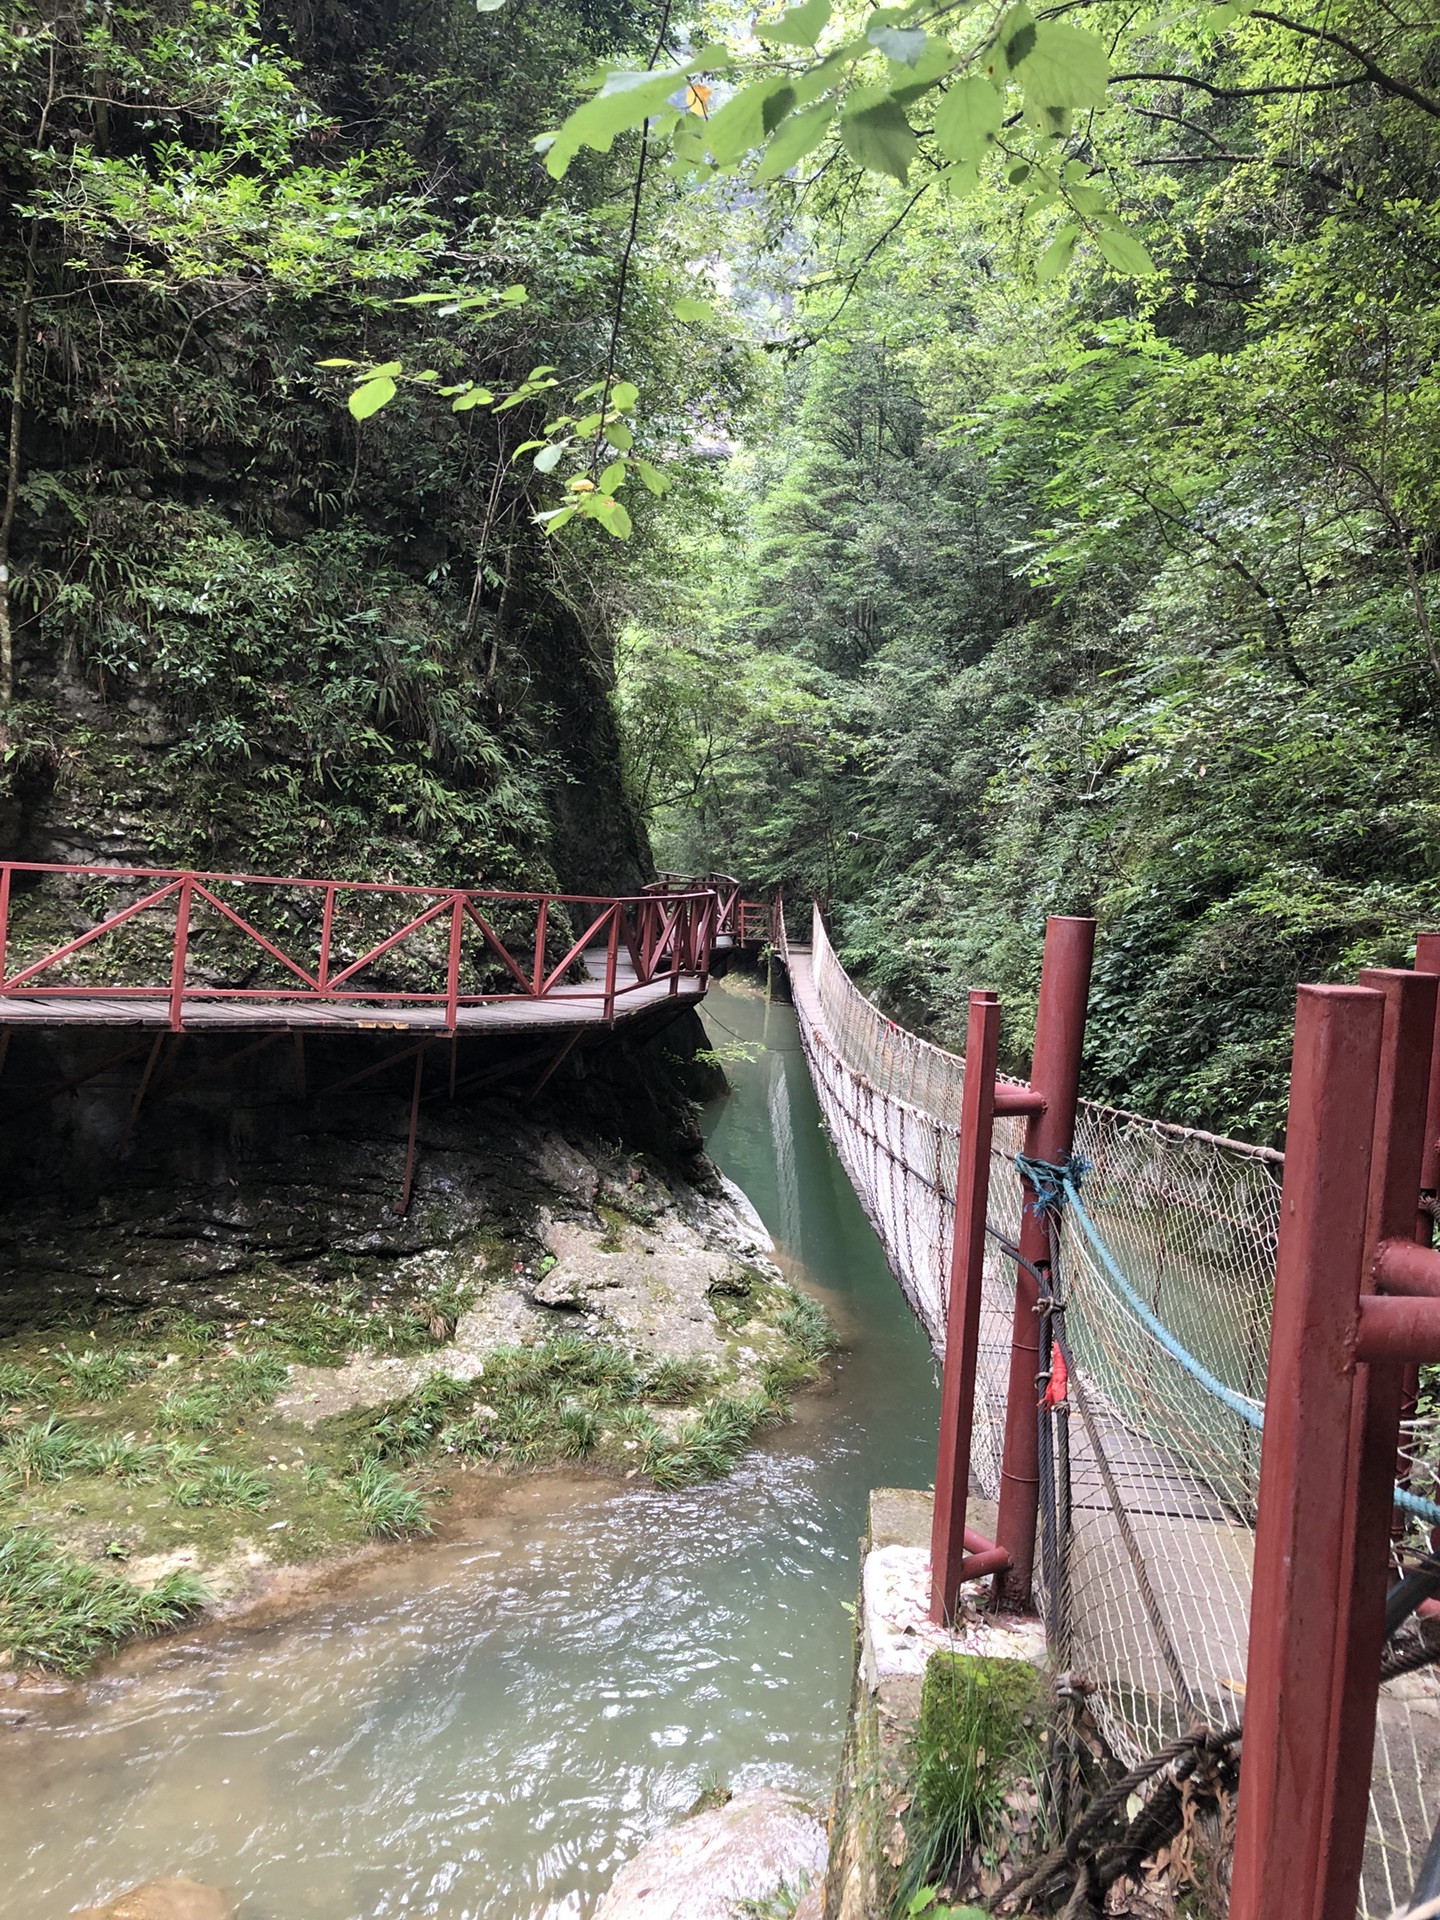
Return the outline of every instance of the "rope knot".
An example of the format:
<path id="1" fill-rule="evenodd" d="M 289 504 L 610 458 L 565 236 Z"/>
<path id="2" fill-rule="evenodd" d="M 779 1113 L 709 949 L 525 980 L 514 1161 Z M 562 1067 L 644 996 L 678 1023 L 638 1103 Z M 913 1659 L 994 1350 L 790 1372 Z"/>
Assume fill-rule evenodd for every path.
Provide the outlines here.
<path id="1" fill-rule="evenodd" d="M 1067 1188 L 1078 1188 L 1082 1179 L 1091 1169 L 1091 1164 L 1078 1154 L 1072 1153 L 1061 1161 L 1053 1162 L 1029 1157 L 1022 1153 L 1015 1156 L 1015 1167 L 1033 1190 L 1033 1199 L 1027 1203 L 1037 1217 L 1058 1209 L 1065 1199 Z"/>

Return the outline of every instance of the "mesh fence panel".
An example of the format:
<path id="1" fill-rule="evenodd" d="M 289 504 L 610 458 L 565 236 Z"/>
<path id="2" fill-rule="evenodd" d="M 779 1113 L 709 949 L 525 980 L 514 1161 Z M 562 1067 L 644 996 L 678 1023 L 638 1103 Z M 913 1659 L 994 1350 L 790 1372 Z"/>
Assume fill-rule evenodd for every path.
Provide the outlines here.
<path id="1" fill-rule="evenodd" d="M 1283 1156 L 1082 1101 L 1075 1132 L 1086 1212 L 1119 1280 L 1069 1209 L 1061 1214 L 1060 1260 L 1073 1371 L 1069 1407 L 1056 1421 L 1062 1513 L 1048 1544 L 1042 1527 L 1040 1581 L 1058 1637 L 1054 1658 L 1093 1682 L 1093 1709 L 1116 1756 L 1130 1765 L 1197 1720 L 1231 1725 L 1242 1709 L 1261 1437 L 1254 1423 L 1197 1380 L 1145 1322 L 1147 1313 L 1239 1403 L 1263 1406 Z M 807 967 L 812 990 L 799 1023 L 821 1107 L 843 1164 L 936 1356 L 943 1358 L 963 1060 L 899 1027 L 862 995 L 838 963 L 817 911 Z M 1440 1684 L 1429 1670 L 1381 1689 L 1360 1917 L 1381 1920 L 1407 1897 L 1440 1809 Z M 1013 1269 L 996 1247 L 986 1254 L 971 1468 L 982 1494 L 997 1494 L 1014 1294 Z M 1424 1391 L 1402 1434 L 1400 1479 L 1425 1500 L 1440 1498 L 1440 1409 Z M 1013 1242 L 1019 1229 L 1023 1190 L 1013 1163 L 1022 1141 L 1023 1120 L 996 1116 L 988 1222 Z M 1429 1544 L 1428 1520 L 1410 1516 L 1396 1550 L 1406 1554 Z"/>

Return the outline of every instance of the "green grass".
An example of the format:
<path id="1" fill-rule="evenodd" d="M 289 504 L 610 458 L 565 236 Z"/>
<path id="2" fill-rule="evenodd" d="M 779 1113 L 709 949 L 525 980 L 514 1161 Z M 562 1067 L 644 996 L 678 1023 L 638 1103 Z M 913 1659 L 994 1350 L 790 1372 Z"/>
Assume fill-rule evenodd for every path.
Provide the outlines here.
<path id="1" fill-rule="evenodd" d="M 906 1855 L 895 1912 L 904 1915 L 924 1888 L 943 1885 L 961 1871 L 974 1851 L 984 1847 L 1000 1821 L 1009 1796 L 1022 1780 L 1039 1778 L 1044 1768 L 1041 1727 L 1044 1689 L 1039 1673 L 1024 1661 L 935 1652 L 927 1662 L 915 1740 L 913 1792 L 906 1824 Z"/>
<path id="2" fill-rule="evenodd" d="M 0 1365 L 0 1405 L 13 1405 L 43 1394 L 43 1374 L 37 1370 L 27 1366 L 7 1362 Z"/>
<path id="3" fill-rule="evenodd" d="M 182 1624 L 205 1604 L 205 1590 L 193 1573 L 170 1573 L 146 1591 L 112 1573 L 88 1566 L 58 1550 L 42 1536 L 16 1530 L 0 1540 L 0 1643 L 15 1665 L 52 1667 L 68 1673 L 81 1673 L 96 1657 L 137 1636 L 164 1631 Z"/>
<path id="4" fill-rule="evenodd" d="M 168 1395 L 156 1408 L 156 1426 L 166 1432 L 213 1432 L 218 1429 L 226 1411 L 226 1397 L 216 1385 L 208 1384 Z"/>
<path id="5" fill-rule="evenodd" d="M 823 1306 L 811 1296 L 792 1288 L 786 1288 L 789 1297 L 775 1317 L 775 1325 L 809 1362 L 817 1362 L 836 1346 L 836 1336 Z"/>
<path id="6" fill-rule="evenodd" d="M 101 1401 L 115 1400 L 152 1369 L 155 1363 L 150 1357 L 133 1351 L 95 1347 L 76 1351 L 65 1348 L 55 1357 L 53 1365 L 65 1392 L 77 1398 Z"/>
<path id="7" fill-rule="evenodd" d="M 33 1480 L 58 1480 L 70 1474 L 87 1470 L 91 1456 L 91 1442 L 77 1429 L 52 1415 L 41 1421 L 34 1421 L 12 1431 L 9 1435 L 0 1462 L 10 1475 L 27 1484 Z"/>
<path id="8" fill-rule="evenodd" d="M 778 1418 L 771 1403 L 761 1394 L 720 1397 L 706 1404 L 699 1414 L 683 1423 L 672 1437 L 657 1428 L 653 1437 L 646 1436 L 641 1464 L 657 1486 L 666 1489 L 690 1485 L 725 1476 L 746 1447 L 755 1429 Z"/>
<path id="9" fill-rule="evenodd" d="M 766 1896 L 741 1899 L 733 1909 L 737 1920 L 792 1920 L 801 1900 L 810 1887 L 810 1876 L 803 1872 L 793 1884 L 788 1880 L 782 1880 L 778 1888 Z"/>
<path id="10" fill-rule="evenodd" d="M 812 1375 L 821 1331 L 795 1292 L 761 1271 L 735 1266 L 717 1297 L 732 1305 L 745 1334 L 712 1358 L 670 1356 L 647 1360 L 620 1344 L 567 1333 L 491 1352 L 473 1381 L 434 1374 L 403 1399 L 380 1409 L 351 1409 L 306 1428 L 271 1406 L 294 1360 L 347 1360 L 359 1344 L 390 1351 L 429 1348 L 450 1332 L 466 1297 L 442 1280 L 387 1299 L 381 1286 L 310 1292 L 277 1269 L 236 1284 L 223 1317 L 167 1307 L 111 1321 L 32 1330 L 6 1341 L 0 1376 L 0 1533 L 47 1546 L 11 1570 L 17 1593 L 7 1631 L 28 1660 L 45 1637 L 44 1606 L 54 1604 L 53 1653 L 73 1667 L 130 1633 L 160 1630 L 184 1598 L 183 1582 L 137 1609 L 134 1588 L 115 1579 L 112 1562 L 191 1547 L 201 1564 L 225 1562 L 263 1514 L 266 1553 L 288 1562 L 429 1530 L 425 1501 L 403 1476 L 410 1466 L 452 1458 L 530 1466 L 585 1461 L 678 1489 L 726 1473 L 760 1427 L 783 1415 L 790 1391 Z"/>
<path id="11" fill-rule="evenodd" d="M 714 1380 L 714 1367 L 702 1356 L 666 1356 L 654 1364 L 644 1375 L 642 1389 L 645 1399 L 658 1404 L 682 1404 L 691 1400 Z"/>
<path id="12" fill-rule="evenodd" d="M 110 1433 L 89 1442 L 83 1467 L 84 1472 L 100 1475 L 110 1475 L 124 1482 L 144 1483 L 157 1481 L 175 1463 L 170 1450 L 163 1444 L 136 1440 L 135 1435 Z"/>
<path id="13" fill-rule="evenodd" d="M 394 1538 L 429 1532 L 432 1524 L 422 1499 L 397 1475 L 372 1457 L 360 1461 L 353 1472 L 342 1481 L 342 1494 L 361 1520 L 367 1533 L 373 1537 Z"/>
<path id="14" fill-rule="evenodd" d="M 206 1468 L 194 1477 L 180 1482 L 173 1493 L 176 1504 L 182 1507 L 220 1507 L 254 1513 L 264 1510 L 270 1503 L 272 1489 L 268 1480 L 256 1471 L 224 1464 L 218 1464 Z"/>

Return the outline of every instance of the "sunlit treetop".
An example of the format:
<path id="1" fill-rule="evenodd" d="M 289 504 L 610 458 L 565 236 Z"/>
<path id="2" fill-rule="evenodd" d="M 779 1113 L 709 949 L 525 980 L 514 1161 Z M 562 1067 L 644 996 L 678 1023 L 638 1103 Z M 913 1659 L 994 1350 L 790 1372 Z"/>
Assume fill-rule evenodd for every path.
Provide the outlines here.
<path id="1" fill-rule="evenodd" d="M 1054 206 L 1063 210 L 1063 225 L 1046 229 L 1039 270 L 1046 279 L 1064 267 L 1082 235 L 1088 235 L 1114 270 L 1130 276 L 1154 271 L 1146 250 L 1125 226 L 1091 164 L 1066 152 L 1081 123 L 1105 109 L 1111 64 L 1108 43 L 1092 29 L 1036 15 L 1026 3 L 998 7 L 981 0 L 918 0 L 910 6 L 873 9 L 848 0 L 801 0 L 797 6 L 762 8 L 748 32 L 700 44 L 647 70 L 613 69 L 598 77 L 598 90 L 537 144 L 553 177 L 561 178 L 583 146 L 607 152 L 618 135 L 647 125 L 651 142 L 664 141 L 675 172 L 700 180 L 734 171 L 763 186 L 801 167 L 838 164 L 910 184 L 939 184 L 959 198 L 986 188 L 1021 191 L 1026 215 Z M 1207 2 L 1197 15 L 1212 32 L 1244 10 Z"/>

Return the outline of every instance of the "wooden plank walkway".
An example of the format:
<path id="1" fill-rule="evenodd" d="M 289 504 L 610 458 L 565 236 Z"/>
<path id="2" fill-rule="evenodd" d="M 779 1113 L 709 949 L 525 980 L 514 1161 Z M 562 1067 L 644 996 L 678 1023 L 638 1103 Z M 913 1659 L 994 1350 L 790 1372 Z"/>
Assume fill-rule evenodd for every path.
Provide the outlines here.
<path id="1" fill-rule="evenodd" d="M 192 990 L 183 1001 L 182 1020 L 186 1032 L 406 1032 L 443 1037 L 450 1032 L 442 1004 L 404 1005 L 359 999 L 318 1003 L 313 999 L 199 999 Z M 605 949 L 595 948 L 585 952 L 586 981 L 552 987 L 542 999 L 518 994 L 457 1009 L 457 1032 L 464 1037 L 540 1032 L 604 1026 Z M 0 1028 L 86 1027 L 167 1029 L 170 1021 L 169 996 L 121 997 L 100 994 L 58 998 L 0 996 Z M 629 1021 L 664 1004 L 694 1005 L 703 998 L 706 983 L 696 974 L 681 974 L 672 995 L 669 977 L 641 986 L 627 954 L 617 960 L 615 1024 Z"/>

